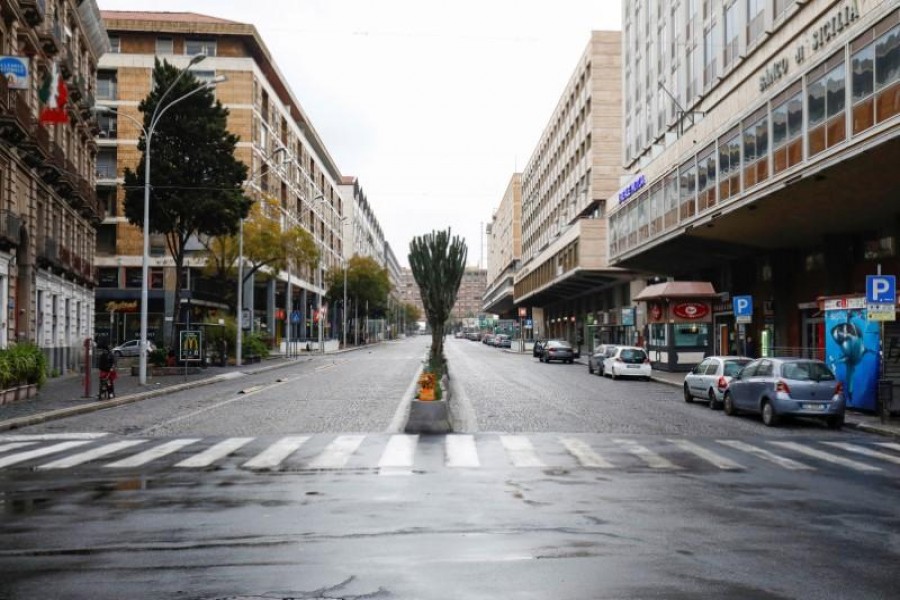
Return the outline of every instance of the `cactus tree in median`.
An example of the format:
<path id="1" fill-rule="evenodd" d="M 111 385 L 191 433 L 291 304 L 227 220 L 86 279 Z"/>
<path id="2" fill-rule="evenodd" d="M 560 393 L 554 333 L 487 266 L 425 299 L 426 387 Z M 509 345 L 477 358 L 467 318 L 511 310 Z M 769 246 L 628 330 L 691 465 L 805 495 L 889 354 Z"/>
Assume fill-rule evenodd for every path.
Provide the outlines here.
<path id="1" fill-rule="evenodd" d="M 437 231 L 414 238 L 410 245 L 409 263 L 414 278 L 419 288 L 427 321 L 432 331 L 432 343 L 430 351 L 430 364 L 433 369 L 443 372 L 443 347 L 444 329 L 456 301 L 467 258 L 467 245 L 458 235 L 451 238 L 449 229 L 445 231 Z"/>

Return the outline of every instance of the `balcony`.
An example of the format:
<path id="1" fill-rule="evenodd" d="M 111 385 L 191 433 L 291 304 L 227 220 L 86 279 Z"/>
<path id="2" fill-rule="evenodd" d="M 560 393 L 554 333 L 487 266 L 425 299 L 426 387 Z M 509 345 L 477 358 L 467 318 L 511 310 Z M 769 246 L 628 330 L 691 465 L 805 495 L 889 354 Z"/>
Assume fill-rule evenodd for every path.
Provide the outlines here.
<path id="1" fill-rule="evenodd" d="M 61 76 L 68 81 L 75 73 L 75 66 L 73 57 L 71 51 L 67 50 L 60 59 L 58 63 Z"/>
<path id="2" fill-rule="evenodd" d="M 25 20 L 30 26 L 35 27 L 39 25 L 43 22 L 46 13 L 45 0 L 18 0 L 19 7 Z"/>
<path id="3" fill-rule="evenodd" d="M 54 56 L 63 50 L 64 46 L 62 28 L 58 22 L 54 22 L 41 29 L 37 32 L 43 51 L 50 56 Z"/>
<path id="4" fill-rule="evenodd" d="M 57 240 L 48 236 L 38 240 L 37 247 L 37 255 L 39 264 L 46 267 L 57 267 L 60 265 L 59 246 Z"/>
<path id="5" fill-rule="evenodd" d="M 0 138 L 15 144 L 22 142 L 30 133 L 33 121 L 32 112 L 24 97 L 17 92 L 3 94 L 8 100 L 6 110 L 0 112 Z M 7 87 L 4 79 L 0 93 Z"/>
<path id="6" fill-rule="evenodd" d="M 20 242 L 20 230 L 22 222 L 21 218 L 16 214 L 8 210 L 0 210 L 0 247 L 7 249 L 13 246 L 18 246 Z"/>

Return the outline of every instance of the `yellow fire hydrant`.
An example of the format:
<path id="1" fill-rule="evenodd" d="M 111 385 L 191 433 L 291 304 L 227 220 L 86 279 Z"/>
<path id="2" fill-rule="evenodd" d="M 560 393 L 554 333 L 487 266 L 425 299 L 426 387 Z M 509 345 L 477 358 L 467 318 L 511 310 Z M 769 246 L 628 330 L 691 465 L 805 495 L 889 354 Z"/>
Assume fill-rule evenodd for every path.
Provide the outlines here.
<path id="1" fill-rule="evenodd" d="M 421 401 L 435 401 L 435 374 L 426 372 L 421 375 L 418 382 L 420 388 L 418 398 Z"/>

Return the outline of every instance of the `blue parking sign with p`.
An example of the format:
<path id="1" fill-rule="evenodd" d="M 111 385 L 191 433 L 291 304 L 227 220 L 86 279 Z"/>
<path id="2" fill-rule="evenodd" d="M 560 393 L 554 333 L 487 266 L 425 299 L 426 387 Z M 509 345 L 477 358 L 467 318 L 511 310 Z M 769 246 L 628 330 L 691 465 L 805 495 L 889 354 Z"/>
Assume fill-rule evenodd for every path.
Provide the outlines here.
<path id="1" fill-rule="evenodd" d="M 866 277 L 866 302 L 872 304 L 896 304 L 896 276 L 892 275 L 871 275 Z"/>
<path id="2" fill-rule="evenodd" d="M 751 317 L 753 312 L 753 307 L 752 296 L 747 295 L 745 296 L 737 296 L 733 297 L 733 312 L 736 317 Z"/>

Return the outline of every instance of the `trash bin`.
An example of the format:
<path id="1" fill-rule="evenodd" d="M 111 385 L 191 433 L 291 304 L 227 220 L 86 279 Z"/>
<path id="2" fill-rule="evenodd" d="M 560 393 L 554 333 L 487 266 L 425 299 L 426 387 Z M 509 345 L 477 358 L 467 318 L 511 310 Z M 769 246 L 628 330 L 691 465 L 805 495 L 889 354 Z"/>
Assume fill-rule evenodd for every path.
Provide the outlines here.
<path id="1" fill-rule="evenodd" d="M 891 415 L 894 409 L 893 400 L 893 380 L 879 379 L 877 385 L 877 397 L 879 406 L 882 414 L 887 416 Z"/>

